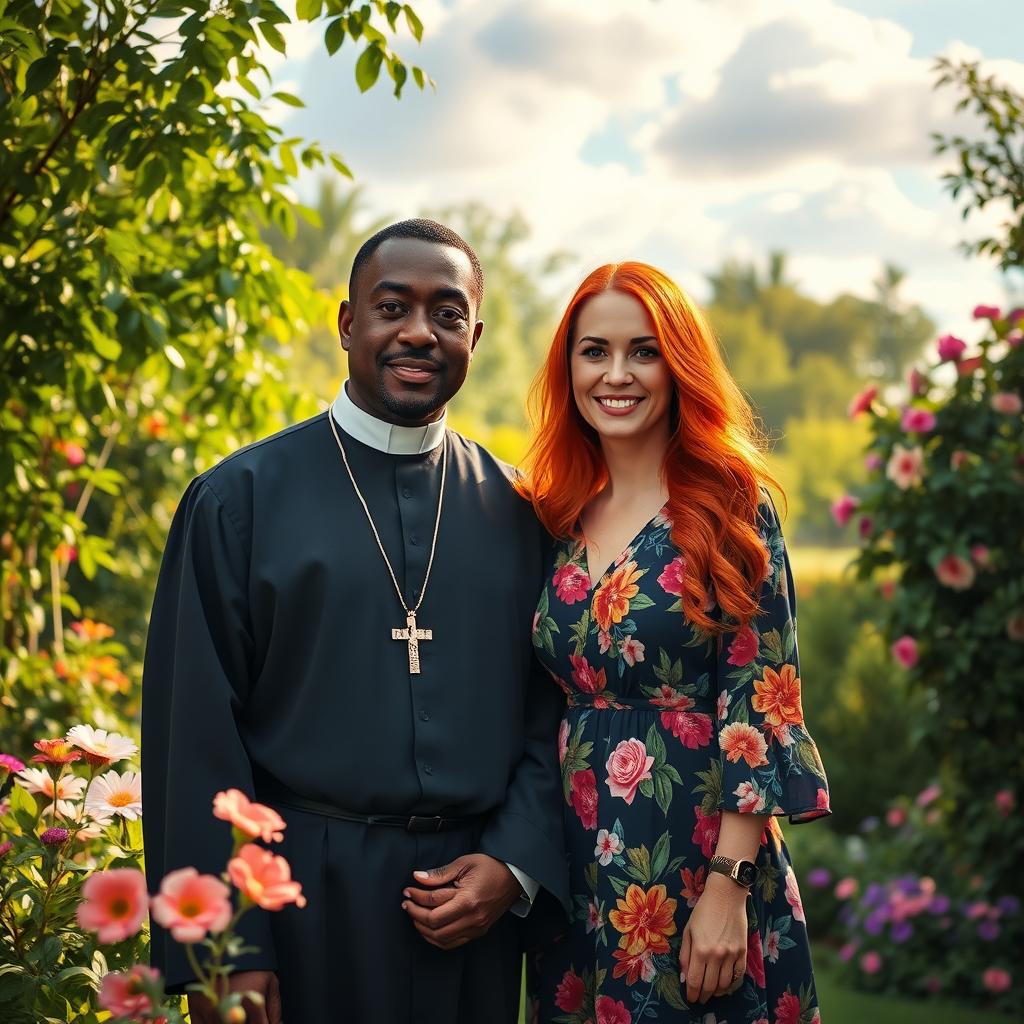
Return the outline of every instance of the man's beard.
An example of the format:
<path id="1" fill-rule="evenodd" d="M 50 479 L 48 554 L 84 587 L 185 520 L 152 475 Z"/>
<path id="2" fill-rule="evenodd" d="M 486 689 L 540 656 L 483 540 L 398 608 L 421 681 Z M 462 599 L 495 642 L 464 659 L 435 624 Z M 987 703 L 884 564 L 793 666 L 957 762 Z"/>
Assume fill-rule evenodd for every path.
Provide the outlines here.
<path id="1" fill-rule="evenodd" d="M 382 407 L 398 420 L 409 421 L 421 421 L 431 419 L 438 413 L 452 396 L 448 390 L 447 367 L 441 367 L 430 391 L 417 395 L 409 395 L 397 396 L 388 390 L 380 375 L 377 381 L 377 397 Z"/>

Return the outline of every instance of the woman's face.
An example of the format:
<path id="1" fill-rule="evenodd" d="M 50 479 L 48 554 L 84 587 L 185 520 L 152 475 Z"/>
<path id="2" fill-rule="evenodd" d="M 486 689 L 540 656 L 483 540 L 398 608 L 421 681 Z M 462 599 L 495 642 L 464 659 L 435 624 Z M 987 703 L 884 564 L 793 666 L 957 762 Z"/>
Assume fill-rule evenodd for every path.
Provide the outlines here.
<path id="1" fill-rule="evenodd" d="M 650 317 L 642 303 L 631 295 L 617 290 L 607 290 L 586 300 L 578 311 L 570 356 L 571 381 L 576 405 L 586 422 L 594 428 L 602 439 L 634 439 L 649 435 L 655 429 L 667 431 L 674 386 Z"/>

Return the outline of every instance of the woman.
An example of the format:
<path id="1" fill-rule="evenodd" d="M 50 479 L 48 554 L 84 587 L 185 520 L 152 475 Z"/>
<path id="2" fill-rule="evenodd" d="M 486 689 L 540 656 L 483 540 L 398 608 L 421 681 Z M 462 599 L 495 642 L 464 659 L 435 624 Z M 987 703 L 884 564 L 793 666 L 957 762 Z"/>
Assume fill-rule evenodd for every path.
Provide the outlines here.
<path id="1" fill-rule="evenodd" d="M 568 933 L 532 960 L 529 985 L 538 1021 L 630 1024 L 649 1019 L 706 1024 L 805 1023 L 820 1020 L 800 893 L 776 816 L 803 822 L 829 814 L 827 780 L 801 711 L 793 583 L 779 522 L 764 485 L 776 485 L 765 465 L 749 407 L 729 374 L 708 324 L 682 291 L 661 272 L 643 263 L 601 266 L 581 284 L 563 317 L 533 395 L 538 430 L 526 464 L 530 495 L 540 518 L 560 543 L 535 619 L 534 641 L 541 658 L 568 698 L 559 740 L 575 916 Z"/>

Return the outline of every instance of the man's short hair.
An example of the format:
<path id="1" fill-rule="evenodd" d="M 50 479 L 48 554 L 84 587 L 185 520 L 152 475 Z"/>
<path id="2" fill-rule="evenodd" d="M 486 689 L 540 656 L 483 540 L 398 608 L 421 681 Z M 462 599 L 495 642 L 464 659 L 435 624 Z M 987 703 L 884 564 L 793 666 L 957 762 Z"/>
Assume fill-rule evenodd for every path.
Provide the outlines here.
<path id="1" fill-rule="evenodd" d="M 353 259 L 349 282 L 349 300 L 354 298 L 358 275 L 382 243 L 390 239 L 416 239 L 439 245 L 449 246 L 460 250 L 466 254 L 471 263 L 478 305 L 482 301 L 484 285 L 482 268 L 476 252 L 462 237 L 450 228 L 430 219 L 415 218 L 401 221 L 382 228 L 363 243 Z"/>

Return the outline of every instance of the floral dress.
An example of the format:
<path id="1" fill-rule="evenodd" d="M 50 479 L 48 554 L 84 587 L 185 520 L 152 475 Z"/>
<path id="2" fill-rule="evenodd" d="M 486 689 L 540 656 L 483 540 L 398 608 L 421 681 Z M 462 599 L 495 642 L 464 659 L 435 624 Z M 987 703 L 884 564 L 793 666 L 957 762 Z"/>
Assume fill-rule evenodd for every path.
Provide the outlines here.
<path id="1" fill-rule="evenodd" d="M 777 816 L 801 823 L 829 813 L 827 782 L 818 753 L 802 719 L 794 595 L 787 553 L 774 508 L 766 502 L 759 509 L 761 535 L 771 557 L 760 595 L 761 614 L 747 627 L 712 638 L 690 624 L 681 613 L 683 558 L 670 539 L 671 524 L 662 513 L 650 520 L 592 590 L 584 543 L 570 540 L 557 546 L 554 568 L 539 602 L 533 636 L 540 657 L 568 698 L 559 743 L 574 914 L 569 931 L 530 960 L 528 978 L 532 1020 L 548 1024 L 636 1024 L 643 1020 L 697 1024 L 816 1024 L 820 1020 L 803 909 L 796 880 Z M 749 930 L 746 975 L 735 993 L 690 1006 L 680 984 L 679 949 L 686 922 L 704 888 L 708 862 L 716 847 L 722 810 L 765 815 L 766 824 L 756 859 L 757 878 L 746 904 Z M 709 593 L 708 613 L 720 622 L 722 614 Z"/>

